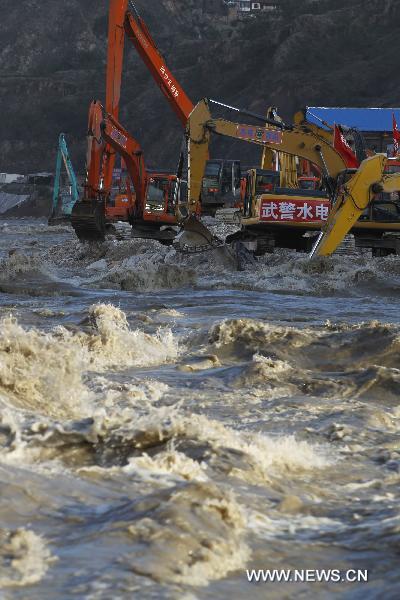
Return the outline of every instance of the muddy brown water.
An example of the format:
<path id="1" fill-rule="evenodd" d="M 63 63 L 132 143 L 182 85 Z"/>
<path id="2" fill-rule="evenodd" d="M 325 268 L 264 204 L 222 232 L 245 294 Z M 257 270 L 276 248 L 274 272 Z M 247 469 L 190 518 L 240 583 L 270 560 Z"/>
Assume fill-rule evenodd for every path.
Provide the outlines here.
<path id="1" fill-rule="evenodd" d="M 400 411 L 400 262 L 399 258 L 337 257 L 309 263 L 305 256 L 283 251 L 263 258 L 257 264 L 237 273 L 233 255 L 224 250 L 188 258 L 154 242 L 110 240 L 95 247 L 79 245 L 68 227 L 49 228 L 40 220 L 0 221 L 0 598 L 42 600 L 56 598 L 120 599 L 331 598 L 399 598 L 400 589 L 399 429 Z M 248 583 L 245 569 L 368 569 L 368 582 Z"/>

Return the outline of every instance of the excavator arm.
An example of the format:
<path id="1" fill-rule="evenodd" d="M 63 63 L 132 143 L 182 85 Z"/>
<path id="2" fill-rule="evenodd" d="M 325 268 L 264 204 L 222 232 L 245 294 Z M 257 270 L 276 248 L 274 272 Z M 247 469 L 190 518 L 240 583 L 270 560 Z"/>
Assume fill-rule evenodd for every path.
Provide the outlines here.
<path id="1" fill-rule="evenodd" d="M 55 223 L 60 219 L 69 218 L 73 207 L 78 200 L 79 194 L 78 183 L 69 153 L 64 133 L 59 134 L 56 167 L 53 192 L 52 211 L 49 220 L 49 224 Z M 68 200 L 61 194 L 61 176 L 62 162 L 66 171 L 71 189 L 71 193 Z"/>
<path id="2" fill-rule="evenodd" d="M 189 161 L 188 210 L 189 214 L 194 215 L 200 212 L 200 201 L 201 183 L 204 173 L 212 133 L 255 144 L 291 155 L 306 159 L 315 164 L 320 168 L 330 189 L 332 195 L 335 190 L 336 181 L 339 174 L 346 169 L 346 162 L 327 140 L 313 132 L 307 132 L 295 126 L 287 127 L 277 122 L 275 128 L 268 128 L 242 124 L 222 119 L 213 119 L 210 110 L 208 101 L 204 98 L 196 105 L 189 118 L 187 125 L 188 153 Z"/>
<path id="3" fill-rule="evenodd" d="M 143 152 L 139 144 L 121 124 L 100 105 L 102 111 L 101 132 L 102 137 L 105 143 L 109 145 L 113 150 L 123 158 L 127 170 L 134 187 L 136 197 L 134 211 L 135 215 L 141 216 L 144 211 L 146 190 L 148 177 L 144 163 Z"/>
<path id="4" fill-rule="evenodd" d="M 127 8 L 128 0 L 110 0 L 109 11 L 108 38 L 107 60 L 106 83 L 106 102 L 105 107 L 108 114 L 112 115 L 115 119 L 119 119 L 119 110 L 122 74 L 125 36 L 124 31 L 124 21 Z M 103 185 L 106 190 L 111 190 L 113 172 L 115 161 L 115 153 L 111 150 L 110 146 L 106 144 L 104 148 L 102 169 L 101 176 L 103 180 Z"/>
<path id="5" fill-rule="evenodd" d="M 387 158 L 381 153 L 364 160 L 356 172 L 339 193 L 330 213 L 327 221 L 311 253 L 311 257 L 331 255 L 333 253 L 373 199 L 376 194 L 382 192 L 392 192 L 400 190 L 400 173 L 384 175 Z"/>
<path id="6" fill-rule="evenodd" d="M 149 70 L 156 83 L 166 97 L 174 111 L 183 125 L 185 126 L 188 118 L 194 106 L 192 102 L 188 97 L 179 83 L 174 77 L 166 64 L 165 60 L 158 50 L 156 45 L 144 21 L 138 12 L 133 2 L 129 1 L 129 9 L 126 13 L 124 24 L 125 32 Z"/>

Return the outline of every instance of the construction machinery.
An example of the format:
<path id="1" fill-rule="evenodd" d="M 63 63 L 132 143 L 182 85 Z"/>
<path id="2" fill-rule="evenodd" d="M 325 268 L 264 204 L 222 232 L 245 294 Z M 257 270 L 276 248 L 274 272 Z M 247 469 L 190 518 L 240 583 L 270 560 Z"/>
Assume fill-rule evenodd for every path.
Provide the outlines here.
<path id="1" fill-rule="evenodd" d="M 325 136 L 320 136 L 318 131 L 296 124 L 287 126 L 280 122 L 272 120 L 268 123 L 268 128 L 234 122 L 219 118 L 213 119 L 209 107 L 213 101 L 201 100 L 190 115 L 187 126 L 189 169 L 187 217 L 184 221 L 185 230 L 197 229 L 202 178 L 204 173 L 211 135 L 216 134 L 241 140 L 305 159 L 316 165 L 322 174 L 325 192 L 317 190 L 312 192 L 315 198 L 310 200 L 310 190 L 303 190 L 308 195 L 305 201 L 299 189 L 280 189 L 275 187 L 271 193 L 250 194 L 243 210 L 241 231 L 236 234 L 234 239 L 250 244 L 251 250 L 256 250 L 258 243 L 262 246 L 280 244 L 306 251 L 310 243 L 309 232 L 317 232 L 324 226 L 324 232 L 313 255 L 333 252 L 347 231 L 354 227 L 352 233 L 365 239 L 365 232 L 369 235 L 368 247 L 381 249 L 382 235 L 389 231 L 400 231 L 400 221 L 372 220 L 365 219 L 357 221 L 377 192 L 377 188 L 370 187 L 377 182 L 383 182 L 380 191 L 395 191 L 393 180 L 399 181 L 396 173 L 389 182 L 384 172 L 387 162 L 381 156 L 365 159 L 358 169 L 348 169 L 346 160 Z M 369 191 L 368 201 L 364 197 L 350 209 L 349 198 L 356 198 L 366 186 Z M 264 117 L 248 111 L 236 111 L 255 119 L 265 121 Z M 208 243 L 214 247 L 215 241 L 209 231 Z M 185 244 L 185 238 L 181 235 L 180 243 Z"/>
<path id="2" fill-rule="evenodd" d="M 383 154 L 377 154 L 364 160 L 356 171 L 338 187 L 336 197 L 328 218 L 311 252 L 311 257 L 331 255 L 344 239 L 347 233 L 351 230 L 366 229 L 373 236 L 374 231 L 384 228 L 385 232 L 392 231 L 400 232 L 400 208 L 396 205 L 396 213 L 397 221 L 393 219 L 393 213 L 382 206 L 382 201 L 374 201 L 376 195 L 384 193 L 388 194 L 397 192 L 400 188 L 400 173 L 396 172 L 389 174 L 385 173 L 389 159 Z M 390 242 L 381 237 L 376 237 L 370 240 L 371 246 L 382 250 L 391 250 L 395 247 L 396 253 L 400 253 L 400 237 L 394 237 Z M 374 211 L 373 218 L 380 219 L 373 221 L 368 221 L 368 215 L 364 211 Z M 359 221 L 363 214 L 367 219 Z M 366 224 L 365 229 L 361 226 Z"/>
<path id="3" fill-rule="evenodd" d="M 124 0 L 127 7 L 124 22 L 124 28 L 126 36 L 133 44 L 156 83 L 167 100 L 184 128 L 191 113 L 195 106 L 171 71 L 159 50 L 144 20 L 139 13 L 133 1 Z M 216 210 L 224 206 L 232 207 L 240 200 L 240 160 L 213 159 L 206 166 L 205 177 L 202 187 L 202 196 L 201 209 L 203 214 L 215 215 Z"/>
<path id="4" fill-rule="evenodd" d="M 145 204 L 143 190 L 151 179 L 146 179 L 146 175 L 131 180 L 133 189 L 126 183 L 114 197 L 112 193 L 112 175 L 116 154 L 127 158 L 132 175 L 132 154 L 123 147 L 125 138 L 130 141 L 132 152 L 138 152 L 132 137 L 118 122 L 124 43 L 125 35 L 132 41 L 184 126 L 194 105 L 168 69 L 147 28 L 132 2 L 128 11 L 128 0 L 110 0 L 109 15 L 108 47 L 105 110 L 97 100 L 89 109 L 87 156 L 87 172 L 82 199 L 75 204 L 71 220 L 78 238 L 85 241 L 100 241 L 104 239 L 107 223 L 120 219 L 134 222 L 134 235 L 150 233 L 152 219 L 158 225 L 162 241 L 166 235 L 162 227 L 173 223 L 172 202 L 179 194 L 175 191 L 177 179 L 171 175 L 151 174 L 157 184 L 148 189 L 160 189 L 160 181 L 164 181 L 165 200 L 163 209 L 154 209 L 155 203 Z M 239 161 L 213 160 L 210 164 L 204 187 L 203 212 L 213 214 L 219 206 L 232 205 L 240 199 L 240 165 Z M 107 136 L 107 127 L 100 128 L 102 121 L 113 124 L 113 135 Z M 136 185 L 142 186 L 137 192 Z M 170 229 L 167 238 L 173 233 Z"/>
<path id="5" fill-rule="evenodd" d="M 108 113 L 98 100 L 91 103 L 89 114 L 89 122 L 88 147 L 90 155 L 88 161 L 90 168 L 87 180 L 89 194 L 96 192 L 96 198 L 90 203 L 84 200 L 76 206 L 88 204 L 89 211 L 88 218 L 82 219 L 82 212 L 74 212 L 72 222 L 79 238 L 85 240 L 104 240 L 106 231 L 106 216 L 109 222 L 116 219 L 128 221 L 134 228 L 134 237 L 143 237 L 168 242 L 172 240 L 176 232 L 172 227 L 177 224 L 175 207 L 180 191 L 180 182 L 175 175 L 146 171 L 143 152 L 139 144 L 117 120 L 114 116 Z M 118 155 L 122 158 L 129 177 L 126 181 L 125 193 L 117 193 L 118 205 L 110 197 L 111 180 L 108 187 L 95 190 L 89 185 L 92 180 L 97 181 L 97 169 L 101 169 L 102 162 L 98 159 L 106 149 L 109 155 Z M 91 170 L 95 173 L 92 179 Z"/>
<path id="6" fill-rule="evenodd" d="M 148 172 L 145 165 L 143 152 L 139 144 L 118 122 L 112 115 L 108 114 L 99 103 L 93 103 L 92 110 L 101 112 L 102 117 L 99 134 L 102 141 L 112 148 L 114 152 L 122 157 L 135 192 L 128 188 L 127 219 L 134 229 L 133 233 L 134 237 L 142 237 L 166 242 L 171 241 L 175 236 L 176 230 L 172 228 L 177 225 L 176 206 L 180 198 L 181 189 L 181 181 L 174 175 L 166 173 Z"/>
<path id="7" fill-rule="evenodd" d="M 109 45 L 108 54 L 106 114 L 117 122 L 122 66 L 122 54 L 125 34 L 131 39 L 160 87 L 170 102 L 181 121 L 187 117 L 193 105 L 166 66 L 146 26 L 131 1 L 127 11 L 127 0 L 110 0 Z M 276 233 L 278 224 L 285 233 L 284 245 L 290 238 L 292 246 L 304 249 L 304 229 L 318 229 L 330 210 L 329 201 L 334 195 L 332 170 L 321 154 L 319 163 L 314 160 L 309 162 L 320 166 L 329 199 L 319 190 L 307 191 L 308 202 L 303 193 L 297 189 L 274 188 L 274 194 L 281 194 L 277 202 L 262 204 L 259 214 L 254 213 L 258 196 L 247 202 L 251 212 L 243 215 L 243 232 L 254 235 L 260 242 L 260 225 L 264 234 L 267 229 L 273 231 L 273 244 L 280 236 Z M 121 144 L 115 144 L 116 140 L 106 135 L 96 138 L 97 118 L 104 119 L 104 113 L 100 118 L 94 109 L 89 116 L 88 173 L 83 201 L 74 208 L 73 222 L 78 235 L 85 239 L 103 239 L 107 206 L 111 206 L 110 191 L 113 164 L 115 153 L 121 151 Z M 161 211 L 152 211 L 147 220 L 141 211 L 151 204 L 143 203 L 142 191 L 137 202 L 136 189 L 123 198 L 124 203 L 128 197 L 130 219 L 149 222 L 158 213 L 158 223 L 168 216 L 172 216 L 171 200 L 165 200 Z M 233 160 L 231 176 L 228 176 L 223 164 L 219 171 L 222 175 L 214 178 L 214 183 L 231 181 L 231 190 L 226 190 L 230 195 L 230 206 L 238 204 L 237 166 Z M 318 127 L 303 123 L 294 127 L 298 133 L 314 135 L 321 143 L 331 142 L 331 132 L 321 133 Z M 200 194 L 209 192 L 215 207 L 218 203 L 219 186 L 204 185 L 202 180 Z M 191 229 L 204 238 L 210 237 L 196 219 L 188 219 L 186 223 L 186 231 L 190 229 L 187 224 L 192 223 Z M 190 200 L 175 207 L 179 219 L 185 218 L 185 210 L 192 205 Z M 272 125 L 270 136 L 276 135 L 276 129 L 286 129 L 275 117 L 267 125 Z M 198 214 L 207 210 L 200 200 L 190 215 Z M 121 126 L 113 128 L 121 133 L 123 140 L 126 134 Z M 292 159 L 295 154 L 283 148 L 283 152 Z M 310 200 L 309 195 L 316 196 L 315 204 Z M 347 160 L 342 160 L 342 166 L 348 166 Z M 287 171 L 294 171 L 293 164 Z M 295 219 L 295 210 L 299 213 Z M 171 190 L 175 184 L 170 183 Z M 288 236 L 288 229 L 292 230 Z M 285 212 L 289 205 L 290 210 Z"/>
<path id="8" fill-rule="evenodd" d="M 94 109 L 92 104 L 89 110 L 87 141 L 86 176 L 83 191 L 83 195 L 73 208 L 71 222 L 79 239 L 85 241 L 95 241 L 104 239 L 106 227 L 106 206 L 110 196 L 115 158 L 113 149 L 99 137 L 102 112 Z M 127 0 L 110 0 L 109 11 L 108 40 L 106 84 L 106 100 L 105 111 L 114 118 L 118 120 L 122 72 L 122 66 L 125 35 L 122 25 L 126 10 Z"/>
<path id="9" fill-rule="evenodd" d="M 189 165 L 187 218 L 184 223 L 185 232 L 197 231 L 198 225 L 199 204 L 201 200 L 201 187 L 211 136 L 217 134 L 256 144 L 269 149 L 304 158 L 317 165 L 325 174 L 326 185 L 333 194 L 334 183 L 339 174 L 347 169 L 344 160 L 331 144 L 316 134 L 302 131 L 301 127 L 287 127 L 280 121 L 267 119 L 268 128 L 237 123 L 220 118 L 212 119 L 209 104 L 221 104 L 215 101 L 202 100 L 196 106 L 189 118 L 187 126 L 188 152 Z M 273 172 L 270 172 L 272 191 L 257 196 L 257 171 L 253 171 L 254 176 L 248 178 L 247 193 L 243 207 L 242 230 L 235 234 L 235 240 L 245 242 L 250 249 L 257 251 L 257 246 L 270 246 L 272 242 L 284 235 L 285 241 L 290 240 L 290 247 L 305 249 L 303 238 L 305 232 L 311 229 L 319 231 L 329 212 L 329 199 L 319 193 L 312 203 L 304 200 L 304 192 L 298 189 L 278 188 L 273 180 Z M 264 117 L 251 112 L 230 107 L 237 112 L 259 120 L 266 121 Z M 181 246 L 190 246 L 184 234 L 178 239 Z M 216 245 L 210 233 L 207 242 L 212 246 Z M 203 239 L 207 235 L 203 230 Z M 309 197 L 308 189 L 305 194 Z"/>
<path id="10" fill-rule="evenodd" d="M 106 86 L 106 104 L 104 108 L 98 100 L 91 103 L 89 110 L 87 145 L 87 171 L 82 198 L 75 205 L 72 212 L 71 222 L 79 239 L 83 241 L 101 241 L 105 239 L 107 225 L 118 220 L 128 221 L 135 226 L 135 237 L 153 237 L 168 242 L 175 233 L 169 226 L 176 222 L 175 212 L 173 206 L 178 194 L 176 176 L 166 174 L 148 173 L 145 167 L 142 149 L 138 143 L 118 121 L 125 33 L 123 26 L 126 14 L 127 0 L 110 0 L 109 15 L 108 48 Z M 122 157 L 129 177 L 120 177 L 118 193 L 112 194 L 113 174 L 116 156 Z"/>
<path id="11" fill-rule="evenodd" d="M 79 197 L 79 191 L 77 179 L 70 157 L 64 133 L 60 133 L 58 141 L 58 145 L 56 163 L 56 167 L 53 190 L 52 207 L 50 216 L 48 220 L 49 225 L 53 225 L 65 221 L 70 221 L 72 210 Z M 66 186 L 63 180 L 62 166 L 64 164 L 67 179 Z"/>
<path id="12" fill-rule="evenodd" d="M 194 105 L 170 70 L 159 50 L 145 22 L 132 1 L 121 0 L 116 7 L 110 7 L 114 14 L 110 21 L 114 23 L 119 22 L 121 30 L 122 24 L 122 15 L 125 7 L 123 26 L 126 36 L 132 43 L 183 126 L 185 127 Z M 231 160 L 214 159 L 207 162 L 201 189 L 201 213 L 206 214 L 217 215 L 221 220 L 229 219 L 229 215 L 234 212 L 232 208 L 240 205 L 241 197 L 240 161 Z M 295 164 L 292 156 L 281 155 L 281 186 L 297 187 L 297 176 Z M 269 117 L 279 118 L 275 110 L 272 106 L 268 111 Z M 262 162 L 266 163 L 265 155 Z"/>

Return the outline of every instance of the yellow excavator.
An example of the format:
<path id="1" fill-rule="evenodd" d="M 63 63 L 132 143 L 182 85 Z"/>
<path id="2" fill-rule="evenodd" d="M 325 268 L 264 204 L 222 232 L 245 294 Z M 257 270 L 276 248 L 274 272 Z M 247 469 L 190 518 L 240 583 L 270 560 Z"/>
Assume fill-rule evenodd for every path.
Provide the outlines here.
<path id="1" fill-rule="evenodd" d="M 301 126 L 286 126 L 280 121 L 267 118 L 267 128 L 254 125 L 247 125 L 220 118 L 213 120 L 210 109 L 210 104 L 219 102 L 203 99 L 196 106 L 189 117 L 186 130 L 188 161 L 188 188 L 187 205 L 180 209 L 185 231 L 176 241 L 181 249 L 198 243 L 200 247 L 215 246 L 217 242 L 206 227 L 199 222 L 201 183 L 208 154 L 212 134 L 221 135 L 256 144 L 268 149 L 303 158 L 317 165 L 325 177 L 325 185 L 329 189 L 330 195 L 334 194 L 336 182 L 340 173 L 346 172 L 346 162 L 330 143 L 315 133 L 304 131 Z M 242 228 L 245 234 L 262 237 L 273 229 L 278 230 L 278 234 L 298 238 L 310 229 L 319 232 L 323 223 L 321 219 L 301 219 L 294 218 L 293 222 L 281 221 L 265 222 L 263 217 L 264 211 L 263 200 L 267 195 L 251 196 L 245 204 L 242 219 Z M 287 196 L 283 195 L 281 199 L 290 211 L 294 206 L 296 213 L 305 209 L 309 211 L 311 207 L 303 205 L 300 190 L 295 190 L 296 195 Z M 247 111 L 237 111 L 248 116 L 265 121 L 264 117 Z M 325 211 L 329 212 L 329 201 L 320 198 L 317 206 L 322 205 Z"/>
<path id="2" fill-rule="evenodd" d="M 328 255 L 335 251 L 346 235 L 366 209 L 375 195 L 383 191 L 394 191 L 400 188 L 400 174 L 385 175 L 386 157 L 378 154 L 363 161 L 358 169 L 347 169 L 345 160 L 332 144 L 332 135 L 317 126 L 300 122 L 288 126 L 279 121 L 268 120 L 267 127 L 243 124 L 221 118 L 213 118 L 210 109 L 211 100 L 203 99 L 196 106 L 189 117 L 186 131 L 188 151 L 188 193 L 186 206 L 180 206 L 180 214 L 184 232 L 177 241 L 181 247 L 185 246 L 187 233 L 190 245 L 196 237 L 210 246 L 215 246 L 218 242 L 199 220 L 201 183 L 208 155 L 211 136 L 216 134 L 259 145 L 265 148 L 305 159 L 316 165 L 323 175 L 324 185 L 329 198 L 329 208 L 322 200 L 317 200 L 314 215 L 319 211 L 320 219 L 308 219 L 314 214 L 311 206 L 301 206 L 298 211 L 299 198 L 292 196 L 285 207 L 288 216 L 303 213 L 300 218 L 289 223 L 281 220 L 265 222 L 263 215 L 274 208 L 265 204 L 265 195 L 256 196 L 244 212 L 242 219 L 242 229 L 253 232 L 283 228 L 288 231 L 322 231 L 312 251 L 311 256 Z M 260 119 L 260 115 L 256 115 L 247 111 L 237 111 L 247 115 Z M 391 230 L 400 231 L 400 219 Z M 361 220 L 358 226 L 363 227 Z"/>
<path id="3" fill-rule="evenodd" d="M 310 256 L 327 256 L 334 252 L 364 212 L 369 206 L 376 195 L 383 192 L 390 193 L 398 191 L 400 187 L 400 173 L 385 174 L 386 166 L 388 160 L 384 154 L 377 154 L 364 160 L 357 171 L 340 188 L 326 222 L 313 248 Z"/>

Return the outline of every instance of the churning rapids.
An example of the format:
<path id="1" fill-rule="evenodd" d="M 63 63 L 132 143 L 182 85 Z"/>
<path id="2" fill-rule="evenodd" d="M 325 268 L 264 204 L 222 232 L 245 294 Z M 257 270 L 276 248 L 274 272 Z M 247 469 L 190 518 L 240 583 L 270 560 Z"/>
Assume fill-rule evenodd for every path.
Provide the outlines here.
<path id="1" fill-rule="evenodd" d="M 152 599 L 333 598 L 398 598 L 400 582 L 400 434 L 400 258 L 337 257 L 309 263 L 306 256 L 287 251 L 268 255 L 239 273 L 228 249 L 187 258 L 155 242 L 111 239 L 97 247 L 80 246 L 69 227 L 49 227 L 40 221 L 0 221 L 0 597 L 7 600 L 68 598 L 109 599 Z M 369 569 L 369 583 L 248 583 L 245 569 Z"/>

